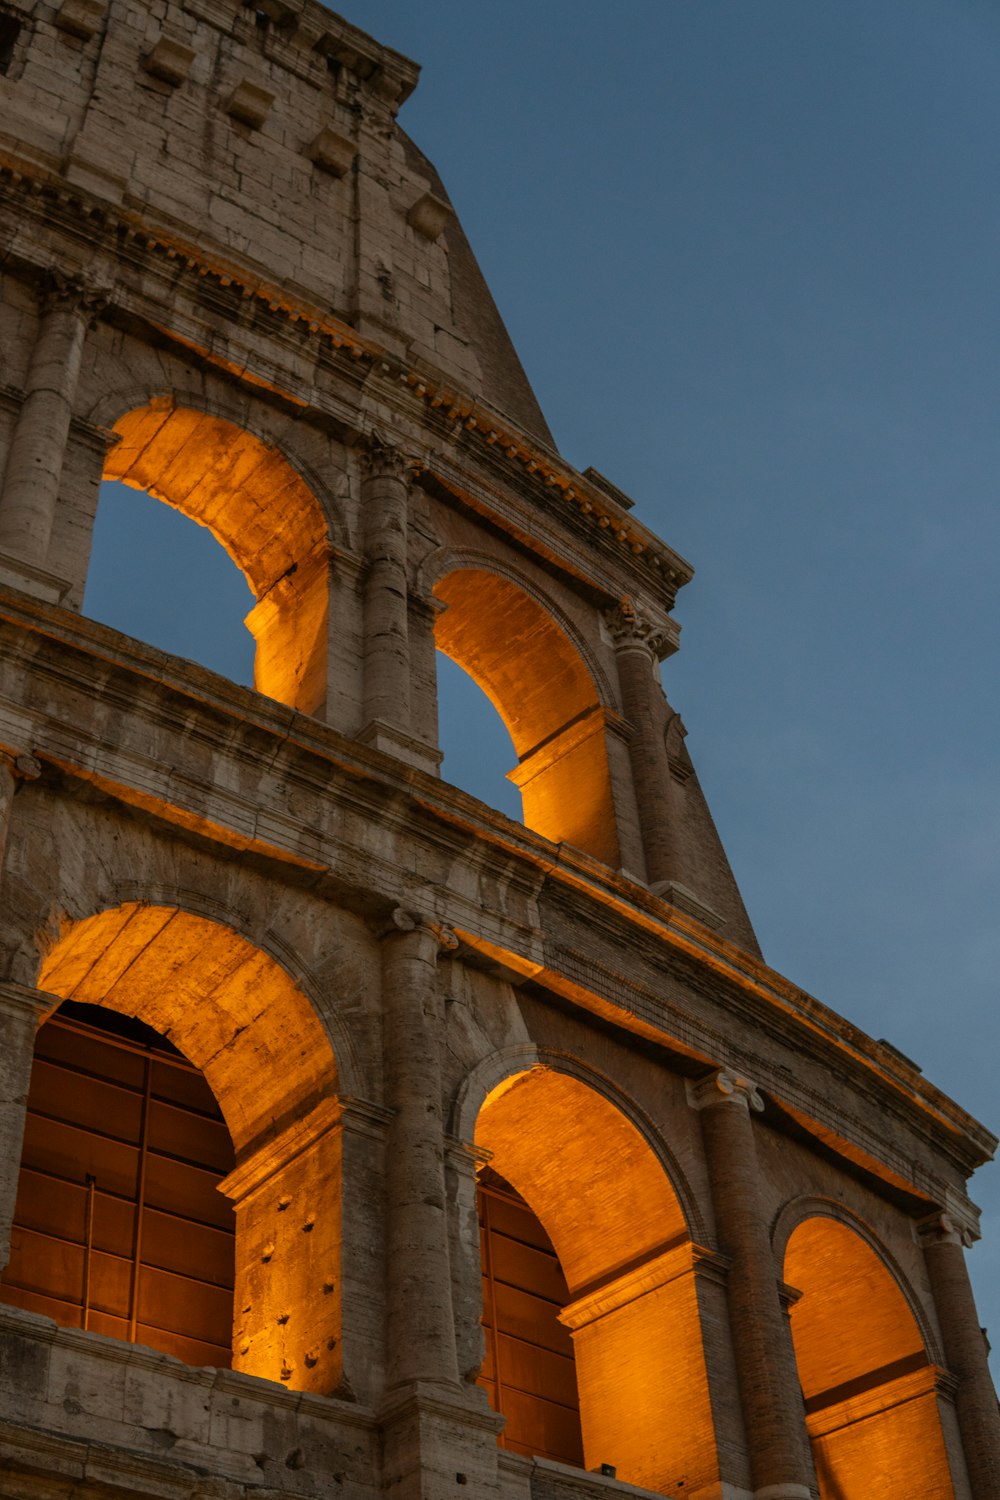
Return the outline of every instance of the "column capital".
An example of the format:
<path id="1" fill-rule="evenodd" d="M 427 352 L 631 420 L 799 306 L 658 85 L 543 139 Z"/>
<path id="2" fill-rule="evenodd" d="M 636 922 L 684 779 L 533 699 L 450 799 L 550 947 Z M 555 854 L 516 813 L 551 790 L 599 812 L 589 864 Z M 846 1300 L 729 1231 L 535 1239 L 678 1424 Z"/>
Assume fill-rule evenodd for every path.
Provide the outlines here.
<path id="1" fill-rule="evenodd" d="M 415 460 L 386 438 L 375 428 L 370 433 L 363 437 L 359 445 L 364 478 L 390 477 L 405 482 L 411 477 Z"/>
<path id="2" fill-rule="evenodd" d="M 20 752 L 15 749 L 0 749 L 0 764 L 11 776 L 16 781 L 34 781 L 39 779 L 42 773 L 42 764 L 35 756 L 27 752 Z"/>
<path id="3" fill-rule="evenodd" d="M 45 275 L 39 293 L 39 303 L 43 315 L 59 309 L 78 312 L 85 317 L 89 326 L 100 314 L 108 303 L 109 293 L 106 288 L 98 287 L 83 276 L 64 272 L 53 267 Z"/>
<path id="4" fill-rule="evenodd" d="M 954 1216 L 946 1212 L 937 1211 L 918 1222 L 916 1228 L 919 1241 L 925 1247 L 949 1244 L 964 1248 L 971 1247 L 977 1237 L 969 1226 L 961 1224 Z"/>
<path id="5" fill-rule="evenodd" d="M 644 650 L 652 661 L 660 661 L 673 643 L 669 629 L 629 596 L 623 596 L 616 605 L 604 611 L 604 617 L 616 650 Z"/>
<path id="6" fill-rule="evenodd" d="M 384 938 L 401 934 L 418 933 L 432 938 L 442 952 L 448 953 L 456 951 L 460 945 L 460 940 L 451 928 L 432 917 L 417 911 L 397 906 L 383 927 L 380 935 Z"/>
<path id="7" fill-rule="evenodd" d="M 748 1112 L 761 1112 L 764 1108 L 764 1100 L 755 1083 L 728 1070 L 720 1070 L 697 1082 L 687 1082 L 688 1103 L 694 1108 L 700 1110 L 728 1103 L 736 1104 L 746 1108 Z"/>

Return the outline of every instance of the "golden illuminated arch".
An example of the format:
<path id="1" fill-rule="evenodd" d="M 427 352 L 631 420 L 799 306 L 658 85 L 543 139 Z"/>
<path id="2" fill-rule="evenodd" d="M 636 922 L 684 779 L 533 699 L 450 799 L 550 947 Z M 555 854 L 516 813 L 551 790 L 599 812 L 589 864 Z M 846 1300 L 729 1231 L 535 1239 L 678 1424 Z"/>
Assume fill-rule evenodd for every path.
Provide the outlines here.
<path id="1" fill-rule="evenodd" d="M 244 1152 L 336 1088 L 336 1064 L 327 1036 L 312 1007 L 285 970 L 231 927 L 173 907 L 128 902 L 71 924 L 41 963 L 39 988 L 58 997 L 106 1007 L 135 1017 L 169 1039 L 204 1075 L 224 1115 L 238 1153 Z"/>
<path id="2" fill-rule="evenodd" d="M 680 1480 L 693 1491 L 718 1481 L 718 1464 L 695 1281 L 696 1254 L 678 1197 L 648 1140 L 603 1094 L 567 1073 L 536 1066 L 496 1084 L 479 1110 L 474 1142 L 490 1153 L 490 1165 L 527 1203 L 548 1234 L 563 1269 L 571 1300 L 562 1317 L 573 1333 L 586 1468 L 613 1463 L 621 1480 L 670 1494 Z"/>
<path id="3" fill-rule="evenodd" d="M 521 790 L 526 826 L 556 842 L 566 841 L 612 866 L 620 863 L 606 742 L 607 720 L 592 674 L 570 635 L 536 597 L 507 577 L 483 567 L 461 567 L 449 572 L 434 584 L 434 596 L 446 606 L 436 621 L 436 645 L 477 683 L 504 719 L 519 759 L 511 778 Z"/>
<path id="4" fill-rule="evenodd" d="M 243 572 L 258 602 L 246 621 L 256 640 L 255 686 L 261 692 L 308 713 L 320 712 L 325 702 L 328 564 L 327 523 L 314 493 L 279 450 L 230 421 L 160 398 L 119 416 L 113 430 L 119 440 L 109 448 L 103 477 L 143 490 L 208 528 Z"/>
<path id="5" fill-rule="evenodd" d="M 938 1407 L 938 1370 L 931 1362 L 913 1310 L 885 1257 L 876 1250 L 873 1240 L 842 1219 L 821 1213 L 804 1219 L 789 1235 L 784 1264 L 784 1280 L 800 1294 L 791 1309 L 791 1328 L 822 1500 L 902 1500 L 917 1493 L 929 1500 L 953 1500 L 954 1493 Z"/>
<path id="6" fill-rule="evenodd" d="M 38 987 L 54 996 L 103 1007 L 134 1017 L 170 1040 L 203 1075 L 220 1108 L 236 1149 L 236 1168 L 221 1186 L 234 1203 L 237 1225 L 233 1367 L 299 1389 L 332 1395 L 342 1380 L 340 1277 L 341 1229 L 341 1136 L 336 1063 L 327 1034 L 311 1003 L 280 963 L 225 924 L 173 907 L 132 902 L 71 923 L 42 962 Z"/>

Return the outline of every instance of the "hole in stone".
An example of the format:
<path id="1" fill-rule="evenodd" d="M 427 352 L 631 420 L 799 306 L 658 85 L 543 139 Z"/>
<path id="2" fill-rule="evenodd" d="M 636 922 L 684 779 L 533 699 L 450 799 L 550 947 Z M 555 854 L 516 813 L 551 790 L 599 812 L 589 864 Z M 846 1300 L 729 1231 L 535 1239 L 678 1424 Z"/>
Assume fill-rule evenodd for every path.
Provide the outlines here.
<path id="1" fill-rule="evenodd" d="M 9 69 L 13 57 L 14 49 L 21 31 L 21 23 L 13 16 L 0 12 L 0 75 L 6 75 Z"/>
<path id="2" fill-rule="evenodd" d="M 255 601 L 243 575 L 211 533 L 204 527 L 145 493 L 114 481 L 106 481 L 101 487 L 83 610 L 90 617 L 163 650 L 203 665 L 242 685 L 253 686 L 254 640 L 242 622 Z"/>

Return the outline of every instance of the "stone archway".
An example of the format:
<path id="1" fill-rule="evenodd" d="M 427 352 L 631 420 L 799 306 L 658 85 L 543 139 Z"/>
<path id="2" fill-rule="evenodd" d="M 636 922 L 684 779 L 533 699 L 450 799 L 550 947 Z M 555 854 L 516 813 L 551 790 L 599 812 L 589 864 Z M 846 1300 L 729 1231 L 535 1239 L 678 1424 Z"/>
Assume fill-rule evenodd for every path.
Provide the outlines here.
<path id="1" fill-rule="evenodd" d="M 224 418 L 173 403 L 172 398 L 158 398 L 119 417 L 112 429 L 119 440 L 109 448 L 103 477 L 145 491 L 208 528 L 245 575 L 257 601 L 246 622 L 256 642 L 254 683 L 260 692 L 309 714 L 322 713 L 326 700 L 329 566 L 328 526 L 321 507 L 308 485 L 279 449 Z"/>
<path id="2" fill-rule="evenodd" d="M 916 1493 L 929 1500 L 953 1500 L 954 1492 L 939 1411 L 940 1371 L 932 1362 L 912 1306 L 886 1256 L 880 1252 L 873 1237 L 838 1213 L 814 1212 L 800 1220 L 788 1236 L 783 1276 L 798 1295 L 791 1308 L 791 1327 L 811 1444 L 822 1500 L 901 1500 Z"/>
<path id="3" fill-rule="evenodd" d="M 233 1367 L 303 1390 L 332 1395 L 341 1385 L 341 1137 L 336 1062 L 326 1032 L 309 1001 L 282 966 L 228 925 L 172 907 L 127 903 L 71 923 L 42 962 L 38 985 L 51 996 L 106 1008 L 137 1019 L 169 1040 L 204 1076 L 221 1110 L 236 1150 L 236 1168 L 221 1185 L 237 1211 Z"/>
<path id="4" fill-rule="evenodd" d="M 461 566 L 438 579 L 433 596 L 446 607 L 436 619 L 435 644 L 476 682 L 503 718 L 518 756 L 518 765 L 509 777 L 521 790 L 526 826 L 555 842 L 565 841 L 614 867 L 621 862 L 607 741 L 609 714 L 600 699 L 592 673 L 573 640 L 540 601 L 509 578 L 483 567 Z"/>
<path id="5" fill-rule="evenodd" d="M 639 1129 L 603 1094 L 569 1073 L 538 1065 L 497 1082 L 483 1103 L 476 1122 L 475 1144 L 536 1215 L 553 1245 L 571 1297 L 560 1318 L 573 1335 L 585 1468 L 611 1464 L 622 1481 L 664 1492 L 694 1492 L 718 1482 L 719 1466 L 702 1339 L 697 1278 L 699 1256 L 678 1197 L 660 1161 Z"/>

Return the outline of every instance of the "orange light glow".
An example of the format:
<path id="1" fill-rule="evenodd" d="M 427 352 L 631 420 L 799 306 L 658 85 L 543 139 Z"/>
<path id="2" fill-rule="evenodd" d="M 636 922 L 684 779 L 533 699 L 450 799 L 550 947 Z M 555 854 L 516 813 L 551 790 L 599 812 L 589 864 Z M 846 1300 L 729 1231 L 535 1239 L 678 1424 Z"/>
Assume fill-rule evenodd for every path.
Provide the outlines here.
<path id="1" fill-rule="evenodd" d="M 332 1395 L 342 1378 L 340 1270 L 341 1244 L 341 1131 L 334 1055 L 314 1009 L 282 967 L 228 926 L 169 907 L 129 903 L 69 925 L 43 962 L 38 985 L 47 992 L 136 1017 L 169 1039 L 203 1074 L 223 1114 L 237 1152 L 237 1167 L 221 1185 L 237 1210 L 233 1367 L 303 1390 Z"/>
<path id="2" fill-rule="evenodd" d="M 697 1259 L 677 1196 L 647 1141 L 612 1103 L 577 1079 L 538 1067 L 500 1085 L 485 1101 L 476 1127 L 476 1143 L 493 1153 L 492 1165 L 527 1202 L 551 1238 L 573 1299 L 561 1318 L 573 1331 L 586 1467 L 612 1462 L 624 1481 L 672 1494 L 680 1483 L 691 1492 L 718 1482 L 718 1462 L 701 1333 L 695 1269 Z"/>
<path id="3" fill-rule="evenodd" d="M 953 1500 L 954 1493 L 938 1410 L 936 1369 L 930 1363 L 915 1316 L 890 1268 L 858 1232 L 836 1219 L 820 1216 L 805 1220 L 793 1232 L 786 1252 L 784 1279 L 803 1294 L 792 1308 L 791 1327 L 822 1500 L 905 1500 L 917 1493 L 929 1500 Z"/>
<path id="4" fill-rule="evenodd" d="M 479 569 L 457 569 L 438 582 L 433 593 L 448 608 L 437 617 L 435 644 L 477 683 L 503 718 L 520 761 L 510 777 L 521 790 L 526 826 L 555 842 L 566 841 L 610 865 L 620 864 L 606 742 L 606 719 L 591 675 L 569 636 L 534 598 L 509 580 Z"/>
<path id="5" fill-rule="evenodd" d="M 318 712 L 325 700 L 327 613 L 327 528 L 320 505 L 299 474 L 278 450 L 228 421 L 164 401 L 126 413 L 114 426 L 120 441 L 109 449 L 103 476 L 144 490 L 208 528 L 242 571 L 259 602 L 246 621 L 257 642 L 255 686 L 265 694 L 308 713 Z"/>

